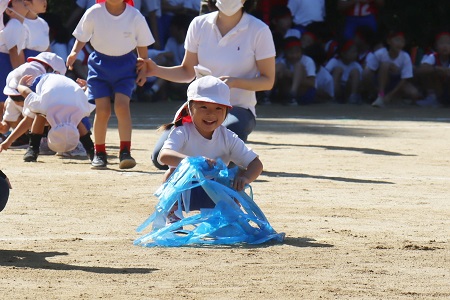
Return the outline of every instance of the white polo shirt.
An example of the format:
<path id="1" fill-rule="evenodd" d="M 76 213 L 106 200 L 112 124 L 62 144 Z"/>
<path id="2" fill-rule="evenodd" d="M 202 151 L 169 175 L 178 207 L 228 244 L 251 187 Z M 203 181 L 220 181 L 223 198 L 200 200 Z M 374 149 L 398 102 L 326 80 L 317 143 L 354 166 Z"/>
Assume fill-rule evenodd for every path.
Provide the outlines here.
<path id="1" fill-rule="evenodd" d="M 354 61 L 349 64 L 345 64 L 341 59 L 337 58 L 332 58 L 326 65 L 326 69 L 331 73 L 333 72 L 335 68 L 340 68 L 344 71 L 343 72 L 341 79 L 341 83 L 345 83 L 347 82 L 349 77 L 352 70 L 357 69 L 361 78 L 362 71 L 363 71 L 361 66 L 358 62 Z"/>
<path id="2" fill-rule="evenodd" d="M 155 42 L 145 19 L 139 11 L 130 5 L 126 5 L 124 12 L 118 16 L 114 16 L 109 13 L 105 7 L 105 3 L 100 4 L 96 4 L 87 10 L 74 30 L 73 34 L 79 41 L 84 42 L 90 41 L 95 50 L 103 54 L 111 56 L 122 56 L 132 51 L 137 47 L 146 47 Z"/>
<path id="3" fill-rule="evenodd" d="M 413 68 L 411 60 L 409 54 L 404 51 L 400 51 L 399 55 L 396 58 L 392 59 L 389 55 L 387 48 L 382 48 L 373 53 L 369 53 L 366 59 L 366 67 L 373 71 L 377 71 L 381 63 L 385 62 L 389 62 L 397 66 L 400 71 L 400 75 L 402 79 L 413 78 Z"/>
<path id="4" fill-rule="evenodd" d="M 36 92 L 30 93 L 25 99 L 24 103 L 23 114 L 28 117 L 34 118 L 36 114 L 44 115 L 51 127 L 55 126 L 62 123 L 68 123 L 76 126 L 80 123 L 81 119 L 90 115 L 90 107 L 85 93 L 78 85 L 75 81 L 63 75 L 50 73 L 42 76 L 36 87 Z"/>
<path id="5" fill-rule="evenodd" d="M 227 76 L 243 78 L 254 78 L 258 76 L 259 72 L 257 68 L 256 61 L 266 59 L 271 57 L 275 57 L 275 48 L 272 35 L 268 26 L 258 19 L 246 13 L 244 13 L 239 23 L 229 32 L 223 38 L 215 23 L 219 12 L 213 12 L 195 18 L 191 23 L 188 29 L 185 44 L 185 49 L 190 52 L 197 53 L 199 64 L 211 70 L 212 75 L 217 77 L 222 76 Z M 231 93 L 230 101 L 233 106 L 249 109 L 256 117 L 255 106 L 257 101 L 254 91 L 232 88 Z"/>
<path id="6" fill-rule="evenodd" d="M 223 126 L 219 126 L 214 132 L 211 140 L 205 138 L 198 132 L 193 123 L 184 123 L 183 126 L 173 128 L 163 146 L 162 149 L 170 149 L 188 156 L 202 156 L 213 159 L 221 158 L 227 166 L 231 161 L 237 165 L 245 168 L 258 156 L 254 151 L 247 147 L 243 141 L 234 133 Z"/>
<path id="7" fill-rule="evenodd" d="M 39 17 L 33 20 L 26 18 L 23 23 L 26 30 L 27 36 L 25 47 L 27 49 L 29 49 L 42 52 L 47 50 L 50 46 L 49 31 L 49 27 L 46 21 Z"/>
<path id="8" fill-rule="evenodd" d="M 421 64 L 428 64 L 434 66 L 450 67 L 450 61 L 443 62 L 438 59 L 437 60 L 437 56 L 439 59 L 439 54 L 437 53 L 431 53 L 433 54 L 425 55 L 423 58 L 421 62 Z"/>

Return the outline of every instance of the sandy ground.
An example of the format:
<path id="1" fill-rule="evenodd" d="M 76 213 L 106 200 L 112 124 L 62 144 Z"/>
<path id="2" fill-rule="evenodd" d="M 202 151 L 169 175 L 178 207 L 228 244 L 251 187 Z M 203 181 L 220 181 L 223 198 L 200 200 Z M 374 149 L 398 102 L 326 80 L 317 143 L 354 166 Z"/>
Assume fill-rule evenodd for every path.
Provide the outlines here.
<path id="1" fill-rule="evenodd" d="M 326 104 L 304 107 L 284 107 L 276 105 L 258 108 L 259 118 L 257 128 L 248 142 L 260 155 L 266 170 L 253 185 L 255 199 L 275 229 L 286 234 L 285 243 L 254 246 L 147 248 L 133 246 L 132 241 L 141 235 L 134 231 L 153 211 L 157 199 L 152 194 L 161 183 L 162 173 L 153 167 L 150 161 L 151 150 L 158 136 L 154 128 L 170 119 L 180 102 L 163 103 L 133 103 L 133 154 L 138 162 L 136 168 L 125 172 L 118 169 L 116 119 L 112 118 L 108 138 L 110 170 L 91 170 L 87 159 L 62 158 L 54 156 L 40 156 L 37 163 L 24 163 L 21 158 L 25 150 L 10 150 L 0 154 L 0 167 L 9 177 L 13 185 L 9 203 L 0 216 L 0 299 L 323 299 L 450 299 L 450 148 L 449 109 L 420 109 L 406 106 L 380 110 L 369 107 Z"/>

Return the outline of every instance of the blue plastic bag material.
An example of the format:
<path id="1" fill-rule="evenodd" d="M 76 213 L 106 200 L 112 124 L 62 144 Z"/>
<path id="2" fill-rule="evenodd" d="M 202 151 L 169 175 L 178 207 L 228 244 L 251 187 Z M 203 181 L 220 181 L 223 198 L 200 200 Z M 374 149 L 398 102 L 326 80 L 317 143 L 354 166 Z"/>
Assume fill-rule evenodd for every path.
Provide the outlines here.
<path id="1" fill-rule="evenodd" d="M 146 247 L 163 246 L 172 247 L 197 244 L 198 245 L 225 245 L 245 243 L 250 244 L 259 244 L 269 241 L 283 242 L 285 234 L 276 232 L 271 226 L 262 211 L 253 200 L 253 195 L 250 185 L 246 189 L 250 189 L 250 195 L 242 191 L 238 192 L 231 188 L 233 180 L 238 171 L 238 167 L 230 169 L 219 159 L 214 167 L 210 167 L 203 157 L 188 157 L 182 161 L 171 176 L 154 194 L 159 200 L 152 215 L 137 228 L 138 233 L 152 225 L 151 231 L 135 240 L 134 244 Z M 199 213 L 184 218 L 181 207 L 183 203 L 187 214 L 189 211 L 189 190 L 201 186 L 216 205 L 213 209 L 201 209 Z M 174 213 L 182 219 L 170 224 L 166 224 L 167 217 L 174 204 L 178 204 L 178 210 Z"/>

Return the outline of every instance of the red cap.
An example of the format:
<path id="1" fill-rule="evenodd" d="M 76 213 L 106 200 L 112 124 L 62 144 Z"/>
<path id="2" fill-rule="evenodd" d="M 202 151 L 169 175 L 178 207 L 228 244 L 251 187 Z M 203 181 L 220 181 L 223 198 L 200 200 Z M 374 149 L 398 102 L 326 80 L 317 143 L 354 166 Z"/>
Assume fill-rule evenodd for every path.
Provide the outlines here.
<path id="1" fill-rule="evenodd" d="M 134 4 L 133 0 L 126 0 L 122 1 L 132 6 L 134 6 Z M 101 3 L 106 2 L 106 0 L 96 0 L 96 3 Z"/>

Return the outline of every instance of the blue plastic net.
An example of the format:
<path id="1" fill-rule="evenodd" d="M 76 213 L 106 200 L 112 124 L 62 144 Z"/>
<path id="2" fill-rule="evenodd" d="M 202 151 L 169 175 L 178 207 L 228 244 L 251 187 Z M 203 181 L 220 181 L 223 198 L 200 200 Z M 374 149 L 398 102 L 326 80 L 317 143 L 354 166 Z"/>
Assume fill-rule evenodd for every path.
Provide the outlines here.
<path id="1" fill-rule="evenodd" d="M 251 244 L 260 244 L 270 240 L 280 242 L 284 240 L 284 233 L 277 233 L 271 226 L 263 213 L 253 200 L 253 194 L 250 186 L 247 186 L 248 194 L 243 191 L 238 192 L 230 187 L 237 172 L 237 167 L 230 169 L 219 159 L 213 169 L 209 166 L 203 157 L 188 157 L 182 161 L 169 179 L 154 194 L 160 199 L 152 215 L 137 228 L 138 233 L 152 225 L 152 231 L 135 240 L 134 244 L 146 247 L 163 246 L 173 247 L 194 244 L 220 244 L 224 245 L 244 243 Z M 201 186 L 216 205 L 211 209 L 202 209 L 197 214 L 184 217 L 182 207 L 184 206 L 186 214 L 189 213 L 190 189 Z M 173 223 L 166 224 L 168 214 L 175 204 L 179 204 L 175 214 L 182 219 Z"/>

